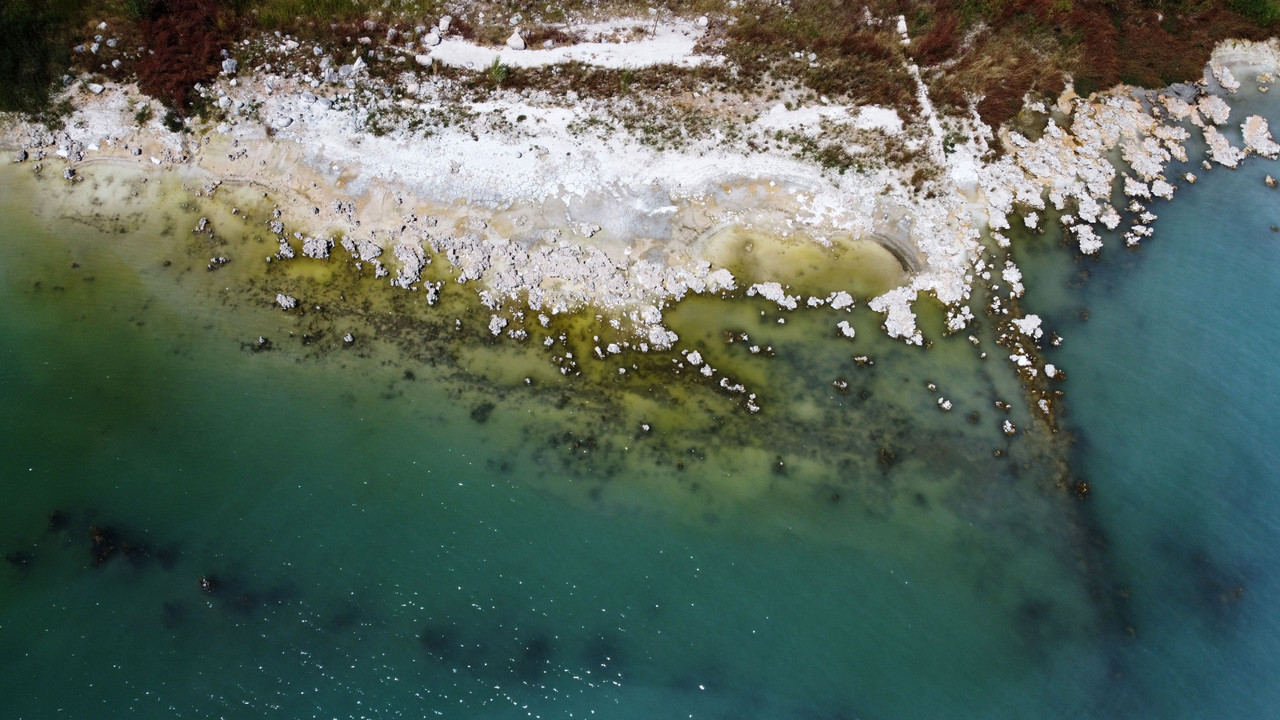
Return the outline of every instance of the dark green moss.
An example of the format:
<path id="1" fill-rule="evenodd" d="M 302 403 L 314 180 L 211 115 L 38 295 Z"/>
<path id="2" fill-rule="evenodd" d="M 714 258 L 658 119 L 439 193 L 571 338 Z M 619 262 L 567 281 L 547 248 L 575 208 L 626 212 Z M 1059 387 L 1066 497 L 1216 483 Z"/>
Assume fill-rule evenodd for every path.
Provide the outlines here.
<path id="1" fill-rule="evenodd" d="M 75 0 L 6 0 L 0 7 L 0 111 L 19 112 L 35 117 L 49 110 L 52 93 L 61 77 L 67 72 L 70 62 L 70 42 L 72 30 L 83 10 Z"/>

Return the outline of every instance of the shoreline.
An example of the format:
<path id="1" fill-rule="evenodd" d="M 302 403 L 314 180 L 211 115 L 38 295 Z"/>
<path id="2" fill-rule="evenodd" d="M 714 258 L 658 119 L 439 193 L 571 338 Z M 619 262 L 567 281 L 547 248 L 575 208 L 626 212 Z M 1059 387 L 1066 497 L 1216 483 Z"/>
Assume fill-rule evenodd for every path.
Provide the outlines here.
<path id="1" fill-rule="evenodd" d="M 757 102 L 751 122 L 657 149 L 618 122 L 634 109 L 634 98 L 553 97 L 544 91 L 495 91 L 485 102 L 468 102 L 454 79 L 405 72 L 389 80 L 368 74 L 368 63 L 332 69 L 327 51 L 278 34 L 257 40 L 286 67 L 267 64 L 241 71 L 231 59 L 216 84 L 201 91 L 224 111 L 179 134 L 168 133 L 157 119 L 131 123 L 138 109 L 155 103 L 131 86 L 85 84 L 68 92 L 77 110 L 56 133 L 11 121 L 0 141 L 37 165 L 65 158 L 70 179 L 78 163 L 115 162 L 199 168 L 213 193 L 221 182 L 252 182 L 276 197 L 281 260 L 300 252 L 322 258 L 339 245 L 407 289 L 440 290 L 418 282 L 428 256 L 446 258 L 454 281 L 474 287 L 478 300 L 492 311 L 494 335 L 523 312 L 552 316 L 594 306 L 633 335 L 637 350 L 679 348 L 679 337 L 663 324 L 664 310 L 688 294 L 743 292 L 774 300 L 782 310 L 862 302 L 883 317 L 882 330 L 911 344 L 927 344 L 914 315 L 915 302 L 937 302 L 947 313 L 947 334 L 958 333 L 983 314 L 1001 324 L 1010 362 L 1030 382 L 1046 371 L 1036 349 L 1045 335 L 1036 317 L 1019 311 L 1020 276 L 1005 233 L 1014 217 L 1031 231 L 1043 231 L 1039 215 L 1056 213 L 1085 256 L 1096 253 L 1120 231 L 1129 247 L 1152 235 L 1155 216 L 1147 207 L 1195 178 L 1166 179 L 1164 168 L 1187 157 L 1188 127 L 1199 127 L 1214 164 L 1233 167 L 1251 153 L 1274 157 L 1278 149 L 1263 118 L 1231 118 L 1226 98 L 1241 88 L 1230 67 L 1264 92 L 1280 69 L 1278 43 L 1222 42 L 1198 83 L 1151 91 L 1122 86 L 1084 100 L 1068 89 L 1053 108 L 1034 102 L 1023 111 L 1042 118 L 1043 132 L 1036 138 L 935 112 L 916 71 L 920 116 L 905 124 L 897 111 L 873 106 Z M 873 245 L 892 258 L 902 270 L 894 285 L 872 295 L 835 280 L 803 293 L 790 287 L 797 268 L 776 264 L 764 278 L 733 272 L 759 255 L 780 259 L 798 247 L 811 259 Z M 769 132 L 837 136 L 912 150 L 906 165 L 839 173 L 778 146 L 745 152 Z M 420 70 L 461 63 L 463 40 L 450 38 L 439 58 L 411 63 Z M 615 45 L 639 66 L 672 60 L 652 57 L 642 41 Z M 421 119 L 449 112 L 458 123 L 422 129 Z M 322 78 L 287 64 L 321 57 Z M 932 178 L 914 189 L 905 173 L 931 167 Z M 399 117 L 391 129 L 369 126 L 375 112 Z M 977 283 L 993 298 L 985 309 L 971 302 Z M 705 30 L 696 23 L 677 28 L 686 39 Z M 853 338 L 855 329 L 844 322 L 832 330 Z M 1230 139 L 1243 119 L 1243 142 Z M 725 131 L 738 132 L 746 141 L 725 140 Z M 997 135 L 1006 152 L 992 153 Z M 1129 203 L 1112 205 L 1116 191 Z"/>

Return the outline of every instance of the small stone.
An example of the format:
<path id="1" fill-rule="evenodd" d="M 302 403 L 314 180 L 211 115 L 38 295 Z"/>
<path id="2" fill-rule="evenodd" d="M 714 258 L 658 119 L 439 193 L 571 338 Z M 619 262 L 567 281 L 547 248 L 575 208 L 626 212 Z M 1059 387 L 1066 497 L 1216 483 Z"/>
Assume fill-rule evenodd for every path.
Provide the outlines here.
<path id="1" fill-rule="evenodd" d="M 96 94 L 100 94 L 106 89 L 103 85 L 95 83 L 88 83 L 87 88 L 91 93 Z"/>
<path id="2" fill-rule="evenodd" d="M 452 17 L 448 15 L 440 17 L 438 24 L 438 28 L 441 33 L 447 33 L 452 23 Z"/>
<path id="3" fill-rule="evenodd" d="M 354 343 L 354 336 L 349 332 L 344 335 L 343 339 L 344 343 L 349 344 Z"/>
<path id="4" fill-rule="evenodd" d="M 518 51 L 523 50 L 527 47 L 522 36 L 516 31 L 506 40 L 506 45 L 513 50 L 517 50 Z"/>
<path id="5" fill-rule="evenodd" d="M 696 23 L 700 28 L 707 28 L 709 24 L 709 18 L 706 15 L 698 17 Z"/>
<path id="6" fill-rule="evenodd" d="M 430 67 L 432 63 L 432 57 L 429 55 L 423 54 L 415 55 L 415 62 L 419 65 L 425 67 Z"/>
<path id="7" fill-rule="evenodd" d="M 232 75 L 236 73 L 238 68 L 238 62 L 234 59 L 228 58 L 223 60 L 221 65 L 223 74 Z"/>

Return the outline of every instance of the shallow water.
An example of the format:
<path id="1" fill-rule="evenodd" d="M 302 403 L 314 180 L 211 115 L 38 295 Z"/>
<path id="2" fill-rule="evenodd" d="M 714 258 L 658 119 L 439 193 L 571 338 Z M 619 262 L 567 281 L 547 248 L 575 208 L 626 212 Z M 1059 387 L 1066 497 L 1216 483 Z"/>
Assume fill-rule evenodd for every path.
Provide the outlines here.
<path id="1" fill-rule="evenodd" d="M 1276 647 L 1270 513 L 1272 340 L 1255 329 L 1248 345 L 1229 339 L 1275 304 L 1273 218 L 1236 213 L 1240 227 L 1199 223 L 1215 200 L 1266 208 L 1267 191 L 1256 167 L 1213 173 L 1162 213 L 1159 239 L 1135 254 L 1110 249 L 1084 286 L 1027 298 L 1069 340 L 1051 359 L 1068 370 L 1067 424 L 1079 439 L 1073 450 L 1031 423 L 1013 372 L 957 336 L 922 350 L 886 340 L 867 310 L 784 313 L 760 298 L 689 298 L 669 316 L 684 346 L 759 396 L 759 415 L 671 354 L 591 356 L 611 331 L 585 314 L 530 329 L 530 343 L 488 339 L 487 316 L 465 289 L 447 285 L 439 306 L 386 288 L 340 259 L 263 264 L 276 245 L 261 226 L 271 208 L 246 187 L 199 198 L 170 177 L 143 183 L 123 168 L 92 167 L 77 188 L 10 167 L 0 174 L 0 434 L 0 551 L 0 688 L 14 717 L 84 716 L 565 717 L 1153 717 L 1266 714 Z M 1071 276 L 1070 257 L 1047 248 L 1027 255 L 1028 287 Z M 1086 503 L 1058 487 L 1064 459 L 1095 488 Z M 1021 435 L 1005 439 L 992 399 L 1010 400 Z M 89 527 L 110 528 L 113 551 L 97 563 Z M 305 314 L 272 307 L 276 291 L 300 297 Z M 921 307 L 921 324 L 937 339 L 941 317 Z M 211 217 L 215 236 L 190 233 L 199 217 Z M 844 318 L 859 330 L 852 342 L 833 329 Z M 211 254 L 232 258 L 216 273 L 204 270 Z"/>

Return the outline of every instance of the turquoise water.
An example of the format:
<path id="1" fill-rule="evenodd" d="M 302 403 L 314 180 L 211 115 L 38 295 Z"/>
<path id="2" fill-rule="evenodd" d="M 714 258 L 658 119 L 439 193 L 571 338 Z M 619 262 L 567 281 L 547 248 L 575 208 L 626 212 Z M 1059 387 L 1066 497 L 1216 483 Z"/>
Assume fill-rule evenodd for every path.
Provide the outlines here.
<path id="1" fill-rule="evenodd" d="M 1094 483 L 1089 509 L 1105 533 L 1102 542 L 1135 634 L 1118 658 L 1123 675 L 1111 704 L 1125 715 L 1148 717 L 1274 717 L 1280 702 L 1280 615 L 1275 611 L 1279 577 L 1273 556 L 1280 534 L 1275 518 L 1280 505 L 1275 403 L 1280 397 L 1280 373 L 1274 361 L 1280 348 L 1274 320 L 1280 310 L 1280 199 L 1263 181 L 1280 170 L 1275 162 L 1253 159 L 1236 171 L 1191 168 L 1201 179 L 1170 204 L 1157 205 L 1157 237 L 1134 251 L 1109 246 L 1101 262 L 1074 262 L 1042 240 L 1026 263 L 1041 277 L 1066 278 L 1078 288 L 1062 292 L 1063 283 L 1041 286 L 1036 301 L 1066 341 L 1049 359 L 1068 369 L 1066 423 L 1079 437 L 1070 459 L 1079 474 Z M 1280 120 L 1277 102 L 1247 90 L 1233 105 L 1233 123 L 1253 113 Z"/>
<path id="2" fill-rule="evenodd" d="M 262 265 L 272 249 L 244 215 L 265 216 L 246 189 L 211 201 L 164 179 L 145 185 L 124 169 L 88 168 L 81 187 L 6 168 L 0 275 L 0 551 L 0 688 L 10 717 L 521 717 L 1002 718 L 1267 716 L 1276 699 L 1276 574 L 1266 561 L 1274 540 L 1274 334 L 1279 216 L 1257 163 L 1235 173 L 1215 170 L 1161 213 L 1158 238 L 1135 254 L 1111 248 L 1081 287 L 1065 286 L 1076 265 L 1047 239 L 1025 252 L 1029 286 L 1046 283 L 1026 304 L 1068 339 L 1051 359 L 1067 370 L 1065 432 L 1052 437 L 1031 422 L 1010 369 L 957 337 L 921 351 L 877 337 L 874 315 L 855 313 L 856 341 L 835 337 L 835 312 L 786 314 L 747 298 L 686 301 L 671 318 L 684 340 L 760 395 L 765 410 L 751 416 L 736 397 L 670 369 L 672 357 L 625 357 L 629 373 L 583 360 L 583 377 L 561 375 L 550 358 L 602 331 L 577 318 L 556 330 L 571 337 L 554 351 L 485 340 L 487 316 L 449 289 L 438 308 L 380 290 L 336 261 Z M 1020 436 L 1005 439 L 993 398 L 1012 402 Z M 307 313 L 289 315 L 270 305 L 277 290 L 303 298 Z M 1058 486 L 1063 477 L 1088 479 L 1094 490 L 1085 502 Z M 774 347 L 773 357 L 751 354 L 726 331 Z M 191 234 L 198 217 L 211 217 L 218 237 Z M 233 258 L 222 270 L 204 270 L 211 253 Z M 949 414 L 937 409 L 939 392 L 957 405 Z"/>

